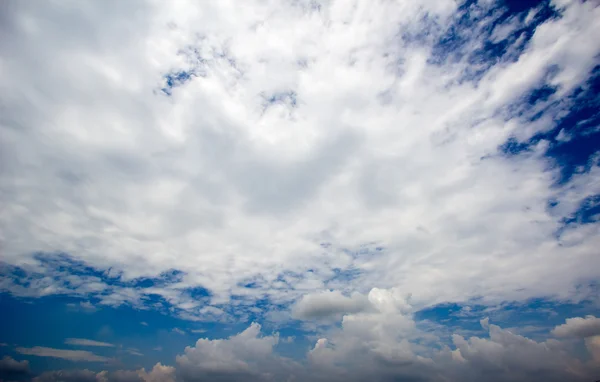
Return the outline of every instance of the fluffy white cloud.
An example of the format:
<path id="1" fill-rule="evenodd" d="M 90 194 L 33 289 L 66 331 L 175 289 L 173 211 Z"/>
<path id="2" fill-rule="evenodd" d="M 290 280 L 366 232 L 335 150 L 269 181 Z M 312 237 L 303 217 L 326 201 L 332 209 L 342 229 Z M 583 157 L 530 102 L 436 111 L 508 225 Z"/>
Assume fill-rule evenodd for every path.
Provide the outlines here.
<path id="1" fill-rule="evenodd" d="M 31 255 L 35 253 L 64 253 L 127 278 L 158 275 L 174 267 L 187 273 L 175 283 L 147 290 L 110 286 L 93 276 L 33 277 L 27 287 L 6 275 L 0 282 L 0 289 L 23 295 L 66 293 L 99 297 L 103 305 L 144 304 L 144 293 L 156 293 L 185 312 L 187 318 L 227 319 L 226 311 L 244 309 L 260 298 L 287 305 L 305 294 L 327 290 L 366 293 L 375 286 L 410 293 L 415 307 L 479 297 L 486 303 L 543 296 L 580 299 L 578 284 L 600 277 L 599 224 L 572 224 L 557 237 L 557 231 L 587 196 L 600 193 L 600 168 L 576 174 L 566 186 L 554 185 L 559 169 L 549 169 L 543 140 L 529 152 L 508 159 L 497 150 L 511 135 L 521 142 L 548 129 L 572 106 L 567 96 L 588 77 L 600 54 L 600 9 L 592 2 L 554 1 L 561 14 L 537 27 L 529 43 L 510 34 L 535 16 L 510 19 L 488 33 L 492 16 L 481 18 L 495 2 L 483 1 L 471 8 L 472 24 L 456 25 L 463 15 L 454 0 L 246 2 L 242 5 L 218 1 L 199 4 L 192 1 L 134 3 L 114 1 L 47 3 L 11 2 L 2 13 L 0 52 L 0 156 L 1 233 L 3 261 L 47 274 L 51 272 Z M 488 65 L 470 60 L 471 54 L 480 50 L 491 32 L 494 42 L 507 41 L 512 59 Z M 465 42 L 448 57 L 440 57 L 435 43 L 453 27 Z M 529 110 L 520 106 L 527 95 L 546 81 L 559 91 Z M 185 289 L 200 286 L 210 290 L 211 297 L 199 302 L 185 293 Z M 543 116 L 533 122 L 527 118 L 543 110 Z M 162 94 L 168 82 L 176 86 Z M 549 210 L 550 199 L 559 203 Z"/>
<path id="2" fill-rule="evenodd" d="M 283 358 L 273 353 L 273 348 L 279 341 L 278 334 L 267 336 L 261 335 L 261 328 L 259 324 L 253 323 L 243 332 L 225 339 L 210 340 L 201 338 L 196 343 L 194 347 L 186 347 L 184 354 L 177 356 L 178 372 L 185 381 L 197 381 L 212 380 L 216 381 L 245 380 L 285 380 L 293 374 L 294 369 L 298 369 L 298 365 L 292 360 Z"/>
<path id="3" fill-rule="evenodd" d="M 570 318 L 566 320 L 565 324 L 560 325 L 553 329 L 552 333 L 558 337 L 575 337 L 582 338 L 600 335 L 600 319 L 590 315 L 584 318 L 580 317 Z"/>

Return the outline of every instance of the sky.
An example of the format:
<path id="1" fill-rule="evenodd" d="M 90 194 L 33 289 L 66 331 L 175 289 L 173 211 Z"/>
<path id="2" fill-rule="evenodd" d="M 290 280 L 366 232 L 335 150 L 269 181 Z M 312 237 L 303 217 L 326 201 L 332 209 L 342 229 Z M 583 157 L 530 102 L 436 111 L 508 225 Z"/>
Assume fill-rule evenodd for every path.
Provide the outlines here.
<path id="1" fill-rule="evenodd" d="M 0 4 L 0 223 L 0 381 L 190 382 L 199 381 L 491 381 L 599 381 L 600 377 L 600 3 L 593 0 L 329 0 L 167 1 L 7 0 Z"/>

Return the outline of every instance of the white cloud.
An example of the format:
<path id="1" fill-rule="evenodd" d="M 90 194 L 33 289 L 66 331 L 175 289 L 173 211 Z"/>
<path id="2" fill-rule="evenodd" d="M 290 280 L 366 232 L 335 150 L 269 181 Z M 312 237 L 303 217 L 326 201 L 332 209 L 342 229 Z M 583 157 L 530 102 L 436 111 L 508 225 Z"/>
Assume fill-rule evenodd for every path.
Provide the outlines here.
<path id="1" fill-rule="evenodd" d="M 157 363 L 150 372 L 146 372 L 144 368 L 138 371 L 138 374 L 143 382 L 175 382 L 175 368 L 170 366 L 163 365 L 159 363 Z"/>
<path id="2" fill-rule="evenodd" d="M 65 340 L 65 344 L 81 346 L 103 347 L 114 347 L 114 345 L 109 343 L 96 341 L 87 339 L 75 338 L 68 338 Z"/>
<path id="3" fill-rule="evenodd" d="M 184 381 L 223 380 L 265 380 L 269 379 L 286 380 L 299 365 L 293 361 L 273 354 L 273 348 L 279 341 L 279 335 L 265 336 L 261 334 L 261 328 L 259 324 L 253 323 L 244 331 L 226 339 L 211 340 L 202 338 L 197 341 L 194 347 L 185 347 L 185 354 L 176 356 L 178 371 Z"/>
<path id="4" fill-rule="evenodd" d="M 76 350 L 67 350 L 35 346 L 37 347 L 28 348 L 18 347 L 14 350 L 21 354 L 43 357 L 48 357 L 64 359 L 72 361 L 102 362 L 107 362 L 111 359 L 93 353 L 88 351 Z"/>
<path id="5" fill-rule="evenodd" d="M 571 106 L 564 96 L 586 80 L 600 53 L 600 9 L 591 2 L 561 1 L 562 15 L 539 26 L 518 60 L 496 63 L 474 81 L 467 77 L 473 66 L 466 55 L 436 63 L 434 44 L 460 17 L 454 0 L 322 2 L 319 11 L 303 2 L 249 2 L 241 6 L 220 2 L 149 2 L 141 5 L 115 1 L 55 5 L 13 2 L 3 16 L 0 50 L 1 139 L 0 191 L 4 208 L 0 218 L 4 261 L 42 274 L 28 279 L 28 288 L 7 275 L 0 279 L 0 289 L 23 295 L 69 294 L 99 297 L 101 305 L 145 305 L 146 290 L 108 285 L 96 276 L 75 276 L 53 271 L 33 258 L 32 253 L 66 253 L 99 268 L 122 273 L 123 280 L 141 276 L 153 277 L 175 267 L 187 273 L 179 282 L 151 289 L 192 319 L 226 320 L 261 298 L 284 305 L 323 290 L 336 290 L 346 296 L 379 288 L 412 294 L 411 305 L 417 307 L 481 297 L 483 304 L 545 296 L 575 300 L 587 297 L 578 294 L 577 284 L 600 277 L 599 224 L 572 224 L 557 239 L 556 232 L 587 196 L 600 193 L 600 169 L 576 175 L 568 185 L 554 187 L 558 169 L 549 170 L 543 141 L 530 152 L 510 158 L 498 154 L 498 147 L 512 135 L 521 142 L 547 129 Z M 546 79 L 549 67 L 557 70 L 549 82 L 560 90 L 547 101 L 544 116 L 534 122 L 525 121 L 531 112 L 511 108 Z M 459 32 L 466 42 L 456 53 L 473 53 L 483 46 L 490 20 L 484 19 Z M 171 98 L 161 94 L 165 75 L 182 71 L 194 73 L 190 81 L 172 90 Z M 495 40 L 505 39 L 519 24 L 516 19 L 494 30 Z M 199 302 L 184 291 L 199 285 L 209 290 L 211 296 Z M 559 201 L 557 208 L 547 209 L 550 198 Z M 232 296 L 245 302 L 234 306 Z M 337 314 L 349 308 L 336 305 Z M 519 52 L 517 40 L 509 48 Z"/>
<path id="6" fill-rule="evenodd" d="M 580 317 L 571 318 L 567 319 L 565 323 L 554 328 L 552 332 L 556 337 L 573 337 L 582 338 L 596 336 L 600 335 L 600 318 L 596 318 L 595 316 L 589 315 L 584 318 Z"/>
<path id="7" fill-rule="evenodd" d="M 183 335 L 187 333 L 181 329 L 177 328 L 175 328 L 171 330 L 174 331 L 172 332 Z"/>

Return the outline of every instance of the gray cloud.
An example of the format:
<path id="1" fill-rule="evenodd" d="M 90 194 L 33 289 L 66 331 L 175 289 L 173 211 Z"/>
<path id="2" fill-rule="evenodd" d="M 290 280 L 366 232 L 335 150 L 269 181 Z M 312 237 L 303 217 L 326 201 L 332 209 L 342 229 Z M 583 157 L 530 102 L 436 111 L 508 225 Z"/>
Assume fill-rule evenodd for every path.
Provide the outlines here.
<path id="1" fill-rule="evenodd" d="M 28 374 L 30 373 L 29 365 L 29 361 L 25 360 L 21 361 L 17 361 L 9 356 L 4 356 L 0 361 L 0 378 L 8 378 L 21 375 Z"/>
<path id="2" fill-rule="evenodd" d="M 302 319 L 323 319 L 336 317 L 346 313 L 355 313 L 366 310 L 370 307 L 370 303 L 365 296 L 355 293 L 348 297 L 337 291 L 326 291 L 318 293 L 305 295 L 300 300 L 293 308 L 293 313 L 295 317 Z"/>

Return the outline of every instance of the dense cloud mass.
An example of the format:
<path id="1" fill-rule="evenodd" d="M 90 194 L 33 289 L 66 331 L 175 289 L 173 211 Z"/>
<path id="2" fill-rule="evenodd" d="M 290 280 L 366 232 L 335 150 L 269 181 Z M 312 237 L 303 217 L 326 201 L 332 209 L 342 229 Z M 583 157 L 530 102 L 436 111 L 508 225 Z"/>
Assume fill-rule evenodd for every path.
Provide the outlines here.
<path id="1" fill-rule="evenodd" d="M 143 358 L 150 351 L 119 347 L 114 340 L 71 333 L 60 338 L 65 349 L 42 343 L 14 344 L 9 350 L 27 360 L 1 359 L 2 378 L 29 378 L 29 359 L 74 363 L 79 369 L 35 373 L 36 381 L 309 381 L 531 381 L 589 381 L 600 378 L 600 319 L 578 310 L 563 323 L 535 337 L 487 319 L 469 333 L 418 318 L 417 312 L 444 304 L 478 304 L 487 312 L 509 303 L 524 304 L 535 299 L 599 307 L 600 248 L 600 7 L 596 1 L 558 0 L 531 2 L 478 0 L 410 0 L 160 1 L 5 1 L 0 9 L 0 292 L 21 298 L 69 296 L 69 312 L 89 315 L 119 307 L 158 312 L 191 322 L 246 325 L 246 330 L 218 339 L 210 334 L 146 371 L 155 361 L 117 369 L 118 351 Z M 276 332 L 288 324 L 305 337 L 295 357 L 279 353 L 284 342 Z M 183 339 L 195 331 L 173 327 L 168 332 Z"/>

